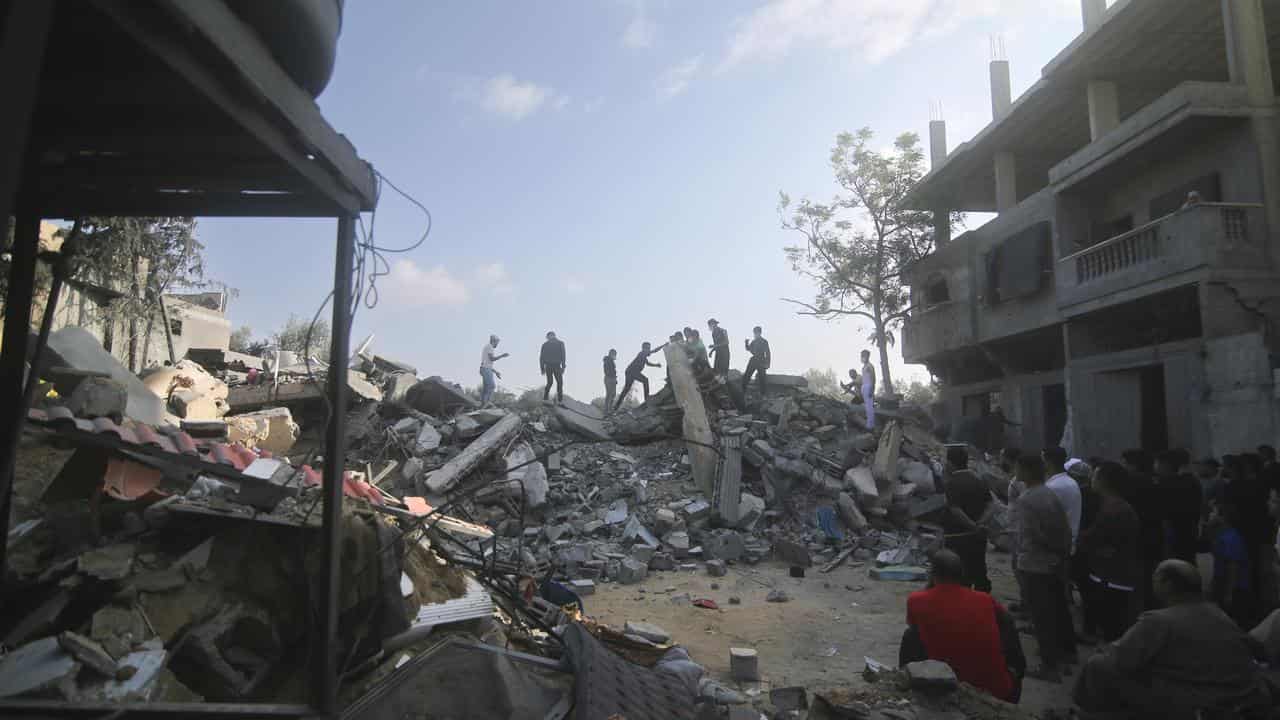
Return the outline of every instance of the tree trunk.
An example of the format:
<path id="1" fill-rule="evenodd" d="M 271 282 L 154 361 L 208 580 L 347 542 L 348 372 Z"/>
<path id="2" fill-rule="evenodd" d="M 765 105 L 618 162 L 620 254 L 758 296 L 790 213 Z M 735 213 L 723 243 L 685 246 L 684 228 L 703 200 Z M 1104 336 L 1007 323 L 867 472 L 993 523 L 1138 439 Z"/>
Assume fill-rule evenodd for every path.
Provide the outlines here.
<path id="1" fill-rule="evenodd" d="M 882 394 L 889 396 L 894 395 L 894 388 L 889 363 L 889 356 L 887 348 L 886 335 L 883 325 L 878 325 L 876 331 L 882 381 L 881 385 L 883 389 Z"/>

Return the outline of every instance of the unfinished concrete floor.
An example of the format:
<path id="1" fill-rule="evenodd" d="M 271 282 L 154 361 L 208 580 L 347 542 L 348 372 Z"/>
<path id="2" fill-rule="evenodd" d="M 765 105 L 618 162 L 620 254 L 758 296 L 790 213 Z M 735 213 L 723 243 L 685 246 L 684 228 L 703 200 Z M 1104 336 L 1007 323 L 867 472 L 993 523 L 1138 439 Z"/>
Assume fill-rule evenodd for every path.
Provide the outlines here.
<path id="1" fill-rule="evenodd" d="M 846 564 L 826 575 L 811 567 L 803 579 L 791 578 L 786 565 L 768 560 L 755 566 L 733 565 L 726 577 L 714 578 L 701 571 L 651 572 L 643 583 L 635 585 L 599 584 L 596 594 L 583 599 L 589 615 L 620 629 L 627 620 L 652 622 L 663 628 L 717 679 L 750 694 L 757 686 L 767 695 L 768 688 L 800 685 L 813 689 L 864 684 L 861 675 L 867 656 L 889 666 L 896 666 L 900 638 L 905 626 L 906 595 L 922 587 L 919 583 L 878 581 L 869 578 L 869 564 Z M 1062 686 L 1027 680 L 1021 707 L 1032 712 L 1070 707 L 1071 677 Z M 729 647 L 757 648 L 762 684 L 734 684 L 729 677 Z M 996 598 L 1006 604 L 1017 596 L 1007 554 L 991 553 L 988 560 Z M 710 598 L 720 606 L 719 611 L 692 607 L 688 599 Z M 766 602 L 770 590 L 783 589 L 791 599 L 783 604 Z M 1035 665 L 1035 639 L 1023 634 L 1023 648 Z M 730 605 L 730 597 L 740 598 L 741 605 Z M 1092 651 L 1082 647 L 1082 657 Z"/>

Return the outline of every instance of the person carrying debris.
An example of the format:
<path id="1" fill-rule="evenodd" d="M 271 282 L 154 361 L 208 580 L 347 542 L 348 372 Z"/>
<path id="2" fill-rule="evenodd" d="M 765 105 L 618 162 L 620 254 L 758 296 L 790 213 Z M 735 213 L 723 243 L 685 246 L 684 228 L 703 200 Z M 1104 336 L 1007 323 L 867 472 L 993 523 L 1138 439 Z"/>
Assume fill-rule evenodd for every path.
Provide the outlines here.
<path id="1" fill-rule="evenodd" d="M 930 558 L 930 582 L 927 590 L 911 593 L 907 601 L 907 627 L 900 645 L 899 666 L 904 667 L 909 663 L 931 659 L 948 663 L 959 679 L 1001 700 L 1017 704 L 1020 698 L 1026 662 L 1014 621 L 1009 612 L 989 594 L 966 588 L 966 567 L 957 553 L 942 549 Z"/>
<path id="2" fill-rule="evenodd" d="M 606 390 L 604 408 L 606 413 L 611 412 L 617 389 L 616 363 L 617 353 L 617 349 L 611 349 L 603 359 L 603 367 L 605 390 Z"/>
<path id="3" fill-rule="evenodd" d="M 742 379 L 742 391 L 745 396 L 752 375 L 758 373 L 758 379 L 760 395 L 763 399 L 766 390 L 767 372 L 771 364 L 771 353 L 769 343 L 762 335 L 762 330 L 761 326 L 754 326 L 753 331 L 753 339 L 743 343 L 751 356 Z"/>
<path id="4" fill-rule="evenodd" d="M 720 327 L 718 320 L 711 318 L 707 323 L 712 335 L 712 346 L 710 350 L 710 354 L 714 362 L 713 368 L 716 375 L 726 377 L 729 371 L 730 359 L 730 349 L 727 331 Z"/>
<path id="5" fill-rule="evenodd" d="M 546 378 L 546 384 L 544 390 L 544 403 L 548 400 L 553 381 L 557 390 L 557 403 L 563 404 L 563 373 L 566 366 L 566 352 L 564 343 L 556 337 L 555 332 L 548 332 L 540 353 L 540 366 L 541 372 Z"/>
<path id="6" fill-rule="evenodd" d="M 618 397 L 614 410 L 619 409 L 631 390 L 634 383 L 639 382 L 643 389 L 645 402 L 649 399 L 649 383 L 643 373 L 646 367 L 661 368 L 662 364 L 648 362 L 649 356 L 656 352 L 649 342 L 643 342 L 641 350 L 625 370 L 625 383 L 622 391 Z"/>
<path id="7" fill-rule="evenodd" d="M 968 468 L 968 453 L 964 446 L 949 446 L 946 452 L 946 480 L 945 493 L 949 509 L 945 518 L 945 547 L 959 555 L 967 572 L 967 586 L 977 591 L 990 593 L 992 585 L 988 577 L 986 557 L 987 531 L 979 522 L 985 513 L 990 501 L 990 492 L 985 482 L 975 473 Z"/>
<path id="8" fill-rule="evenodd" d="M 874 433 L 875 427 L 874 396 L 876 384 L 875 370 L 870 361 L 870 351 L 864 349 L 861 353 L 862 367 L 861 390 L 866 417 L 868 430 Z"/>
<path id="9" fill-rule="evenodd" d="M 488 343 L 483 347 L 480 368 L 480 374 L 482 379 L 481 400 L 481 408 L 486 407 L 491 403 L 492 397 L 496 389 L 496 378 L 501 378 L 501 374 L 493 366 L 495 362 L 509 356 L 509 353 L 496 354 L 496 350 L 500 341 L 499 337 L 491 334 Z"/>

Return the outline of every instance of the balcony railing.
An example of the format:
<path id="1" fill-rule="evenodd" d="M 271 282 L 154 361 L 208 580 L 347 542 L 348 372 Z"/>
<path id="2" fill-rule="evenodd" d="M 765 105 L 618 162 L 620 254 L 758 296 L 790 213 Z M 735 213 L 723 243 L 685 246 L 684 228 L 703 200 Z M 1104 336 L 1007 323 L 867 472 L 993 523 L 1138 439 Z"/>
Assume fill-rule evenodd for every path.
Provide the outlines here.
<path id="1" fill-rule="evenodd" d="M 1202 266 L 1256 268 L 1266 261 L 1265 245 L 1266 227 L 1261 205 L 1238 203 L 1201 203 L 1189 206 L 1098 244 L 1064 257 L 1058 264 L 1057 273 L 1060 306 L 1065 306 L 1146 283 Z"/>
<path id="2" fill-rule="evenodd" d="M 970 303 L 966 301 L 950 301 L 916 311 L 904 322 L 902 342 L 904 359 L 910 363 L 922 362 L 939 353 L 968 345 L 973 342 L 972 321 L 970 314 Z"/>

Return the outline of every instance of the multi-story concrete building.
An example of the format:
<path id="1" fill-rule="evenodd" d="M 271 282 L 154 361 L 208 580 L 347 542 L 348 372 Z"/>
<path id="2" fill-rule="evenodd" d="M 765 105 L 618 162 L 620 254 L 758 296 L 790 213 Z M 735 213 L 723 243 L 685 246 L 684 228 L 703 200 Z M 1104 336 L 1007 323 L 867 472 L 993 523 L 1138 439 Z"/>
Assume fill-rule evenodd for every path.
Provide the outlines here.
<path id="1" fill-rule="evenodd" d="M 1115 0 L 1082 0 L 1084 31 L 1043 69 L 1040 79 L 1012 103 L 1007 61 L 991 62 L 993 121 L 948 155 L 943 124 L 931 124 L 932 168 L 909 197 L 912 206 L 935 211 L 997 212 L 996 218 L 951 240 L 945 222 L 939 223 L 936 250 L 913 266 L 908 277 L 916 309 L 904 328 L 902 346 L 907 362 L 925 364 L 943 385 L 939 413 L 953 429 L 978 427 L 975 420 L 998 406 L 1010 423 L 984 422 L 990 444 L 1040 448 L 1066 437 L 1073 454 L 1115 457 L 1128 447 L 1187 448 L 1197 456 L 1225 454 L 1277 441 L 1276 370 L 1280 347 L 1280 113 L 1275 84 L 1280 53 L 1280 0 Z"/>

